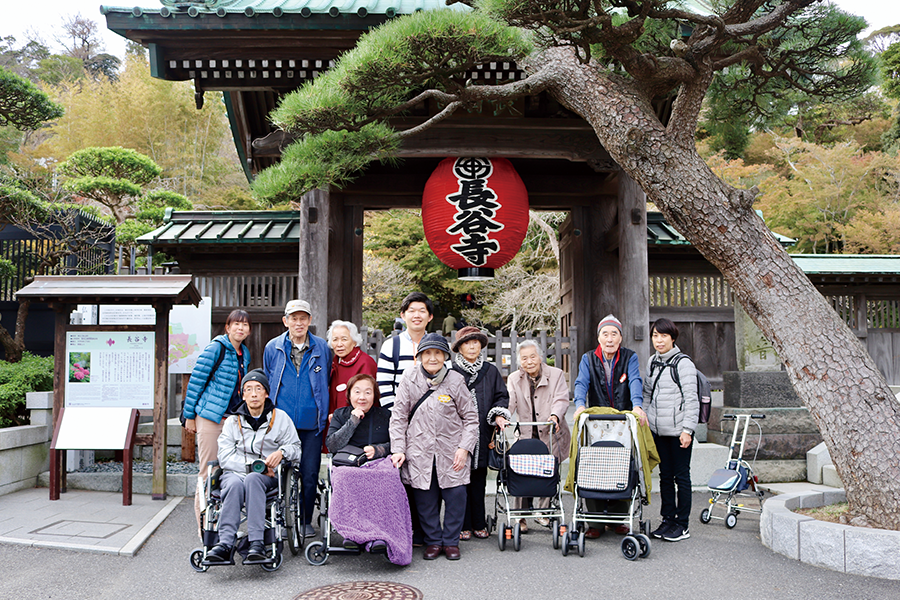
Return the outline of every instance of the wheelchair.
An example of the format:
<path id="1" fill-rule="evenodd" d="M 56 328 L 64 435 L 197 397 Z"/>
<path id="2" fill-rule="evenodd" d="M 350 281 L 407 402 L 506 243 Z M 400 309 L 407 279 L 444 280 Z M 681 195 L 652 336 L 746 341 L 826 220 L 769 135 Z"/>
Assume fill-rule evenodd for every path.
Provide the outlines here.
<path id="1" fill-rule="evenodd" d="M 242 564 L 259 564 L 264 571 L 275 572 L 283 563 L 284 540 L 293 555 L 299 554 L 303 545 L 303 539 L 299 532 L 300 498 L 300 488 L 299 465 L 292 465 L 287 461 L 283 461 L 276 469 L 277 486 L 267 492 L 265 515 L 264 543 L 267 551 L 265 561 L 246 561 Z M 189 557 L 191 567 L 198 572 L 206 572 L 210 566 L 235 565 L 234 554 L 239 554 L 246 559 L 249 549 L 249 541 L 244 530 L 239 529 L 230 560 L 226 562 L 207 562 L 207 554 L 218 542 L 218 526 L 222 505 L 219 481 L 222 474 L 218 461 L 210 461 L 201 512 L 204 516 L 204 527 L 201 532 L 203 546 L 192 550 Z M 241 523 L 246 522 L 246 510 L 242 509 Z"/>

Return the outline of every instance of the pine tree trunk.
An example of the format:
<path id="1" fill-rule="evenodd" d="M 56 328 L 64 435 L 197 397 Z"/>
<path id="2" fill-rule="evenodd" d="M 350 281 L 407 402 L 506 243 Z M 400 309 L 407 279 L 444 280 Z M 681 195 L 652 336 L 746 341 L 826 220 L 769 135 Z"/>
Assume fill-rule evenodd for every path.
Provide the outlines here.
<path id="1" fill-rule="evenodd" d="M 794 388 L 818 426 L 846 490 L 852 512 L 864 514 L 872 525 L 900 530 L 900 406 L 866 349 L 770 233 L 762 220 L 752 209 L 753 193 L 732 188 L 714 175 L 697 153 L 694 141 L 696 113 L 707 86 L 702 83 L 680 94 L 667 128 L 660 124 L 649 104 L 625 81 L 613 80 L 594 65 L 581 65 L 568 50 L 556 48 L 536 56 L 529 69 L 550 64 L 558 71 L 551 93 L 590 123 L 612 157 L 643 189 L 668 220 L 728 280 L 737 300 L 772 344 L 783 361 Z"/>

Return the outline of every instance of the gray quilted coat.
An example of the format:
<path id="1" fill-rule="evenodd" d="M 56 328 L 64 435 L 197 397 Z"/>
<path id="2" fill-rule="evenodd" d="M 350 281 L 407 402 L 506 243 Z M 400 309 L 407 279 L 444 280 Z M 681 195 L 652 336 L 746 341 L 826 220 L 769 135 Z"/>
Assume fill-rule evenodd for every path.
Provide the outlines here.
<path id="1" fill-rule="evenodd" d="M 699 402 L 697 390 L 696 369 L 690 358 L 684 357 L 678 361 L 677 367 L 668 366 L 660 366 L 660 363 L 669 363 L 680 351 L 676 344 L 670 351 L 663 354 L 656 353 L 651 357 L 647 371 L 648 375 L 643 381 L 643 407 L 647 415 L 650 428 L 656 435 L 678 437 L 684 430 L 693 435 L 698 423 L 699 413 Z M 672 368 L 677 368 L 681 386 L 680 391 L 672 376 Z"/>

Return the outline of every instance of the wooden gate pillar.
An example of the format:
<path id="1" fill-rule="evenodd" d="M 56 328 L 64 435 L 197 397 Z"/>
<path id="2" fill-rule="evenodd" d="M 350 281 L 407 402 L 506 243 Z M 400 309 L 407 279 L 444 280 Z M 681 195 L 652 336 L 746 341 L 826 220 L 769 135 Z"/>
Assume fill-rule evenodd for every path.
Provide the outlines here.
<path id="1" fill-rule="evenodd" d="M 320 337 L 324 336 L 328 326 L 328 309 L 329 251 L 330 195 L 328 190 L 315 189 L 303 195 L 301 202 L 299 256 L 298 298 L 309 302 L 312 313 L 311 318 L 310 331 Z"/>
<path id="2" fill-rule="evenodd" d="M 649 359 L 651 347 L 648 330 L 649 318 L 649 292 L 646 195 L 636 182 L 621 170 L 618 175 L 619 186 L 618 195 L 619 278 L 619 307 L 617 316 L 623 323 L 623 346 L 636 352 L 640 361 L 640 368 L 644 372 Z"/>

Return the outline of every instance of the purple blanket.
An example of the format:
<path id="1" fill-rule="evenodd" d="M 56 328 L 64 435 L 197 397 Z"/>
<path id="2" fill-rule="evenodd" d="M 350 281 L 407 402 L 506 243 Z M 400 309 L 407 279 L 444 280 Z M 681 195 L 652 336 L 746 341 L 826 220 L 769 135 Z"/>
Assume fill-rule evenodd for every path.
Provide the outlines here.
<path id="1" fill-rule="evenodd" d="M 333 527 L 343 538 L 361 545 L 382 539 L 386 544 L 388 558 L 394 564 L 409 565 L 412 557 L 412 536 L 410 512 L 407 496 L 398 471 L 393 466 L 389 457 L 367 463 L 361 467 L 333 467 L 332 472 L 332 492 L 330 516 Z"/>

